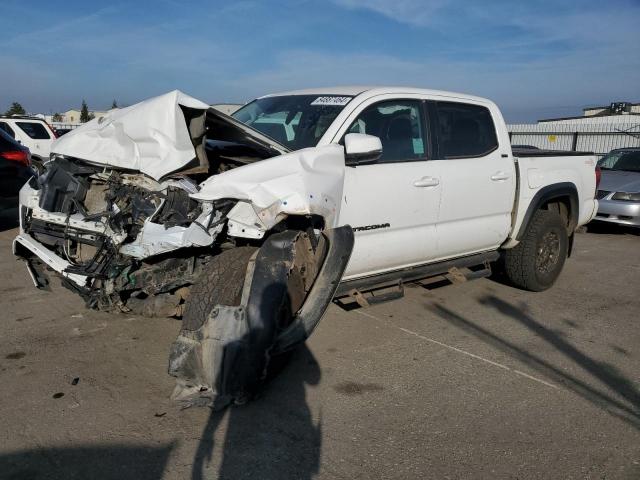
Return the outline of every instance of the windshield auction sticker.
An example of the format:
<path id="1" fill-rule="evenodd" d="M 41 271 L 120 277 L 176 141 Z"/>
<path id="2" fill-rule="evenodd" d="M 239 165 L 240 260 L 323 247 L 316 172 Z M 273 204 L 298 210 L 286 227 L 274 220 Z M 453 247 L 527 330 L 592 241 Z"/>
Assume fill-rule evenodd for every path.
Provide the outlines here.
<path id="1" fill-rule="evenodd" d="M 347 104 L 352 98 L 347 96 L 325 96 L 321 97 L 317 97 L 310 105 L 331 106 L 343 106 Z"/>

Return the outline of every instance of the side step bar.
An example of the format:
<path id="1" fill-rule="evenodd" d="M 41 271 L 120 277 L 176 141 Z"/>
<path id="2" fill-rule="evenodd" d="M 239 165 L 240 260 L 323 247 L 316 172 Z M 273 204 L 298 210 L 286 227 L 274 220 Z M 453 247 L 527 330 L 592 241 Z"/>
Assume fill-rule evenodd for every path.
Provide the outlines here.
<path id="1" fill-rule="evenodd" d="M 363 292 L 375 289 L 397 285 L 400 281 L 405 282 L 412 282 L 439 275 L 447 274 L 453 268 L 467 268 L 476 266 L 495 261 L 500 257 L 499 251 L 492 251 L 444 261 L 435 263 L 416 266 L 363 278 L 345 281 L 341 282 L 336 292 L 335 297 L 343 297 L 349 295 L 351 291 L 356 290 Z M 480 278 L 490 274 L 490 270 L 486 268 L 485 269 L 465 275 L 468 280 L 475 278 Z"/>

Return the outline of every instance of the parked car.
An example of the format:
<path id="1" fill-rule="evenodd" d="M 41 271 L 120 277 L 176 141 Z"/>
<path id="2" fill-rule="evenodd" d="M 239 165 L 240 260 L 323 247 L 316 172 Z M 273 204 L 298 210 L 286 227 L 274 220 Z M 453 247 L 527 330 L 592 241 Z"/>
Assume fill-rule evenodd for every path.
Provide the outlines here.
<path id="1" fill-rule="evenodd" d="M 49 159 L 51 149 L 51 145 L 56 138 L 54 131 L 44 120 L 38 118 L 23 116 L 0 116 L 0 130 L 2 130 L 30 150 L 34 164 L 39 167 L 43 163 Z"/>
<path id="2" fill-rule="evenodd" d="M 640 148 L 624 148 L 613 150 L 601 159 L 598 164 L 602 171 L 602 179 L 597 195 L 599 206 L 595 220 L 600 221 L 635 227 L 640 227 Z"/>
<path id="3" fill-rule="evenodd" d="M 18 205 L 18 194 L 23 185 L 32 177 L 34 173 L 31 167 L 31 156 L 28 148 L 25 147 L 17 142 L 2 130 L 0 130 L 0 209 L 16 208 Z"/>
<path id="4" fill-rule="evenodd" d="M 507 276 L 516 286 L 533 291 L 544 291 L 556 281 L 571 250 L 576 227 L 589 222 L 596 213 L 596 157 L 589 153 L 532 151 L 517 157 L 513 154 L 503 117 L 494 102 L 473 96 L 413 88 L 357 88 L 353 87 L 289 92 L 258 98 L 229 117 L 177 91 L 108 113 L 100 122 L 94 120 L 58 139 L 43 174 L 21 190 L 22 227 L 14 242 L 14 252 L 25 260 L 37 287 L 46 286 L 46 269 L 54 271 L 93 308 L 182 317 L 182 329 L 169 354 L 169 373 L 178 379 L 173 398 L 187 404 L 220 406 L 249 399 L 264 380 L 273 360 L 300 344 L 312 333 L 335 294 L 361 296 L 370 291 L 453 271 L 472 279 L 491 274 L 491 263 L 503 258 Z M 277 141 L 269 136 L 276 125 L 281 125 Z"/>
<path id="5" fill-rule="evenodd" d="M 56 128 L 55 131 L 56 137 L 60 137 L 73 130 L 70 128 Z"/>

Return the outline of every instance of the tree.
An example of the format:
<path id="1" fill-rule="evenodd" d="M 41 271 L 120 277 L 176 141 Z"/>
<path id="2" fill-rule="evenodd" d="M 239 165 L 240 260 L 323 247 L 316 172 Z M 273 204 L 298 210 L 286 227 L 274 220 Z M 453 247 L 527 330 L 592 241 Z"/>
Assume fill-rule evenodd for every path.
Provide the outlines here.
<path id="1" fill-rule="evenodd" d="M 114 99 L 112 103 L 112 104 L 111 108 L 114 109 L 118 108 L 118 106 L 116 100 Z"/>
<path id="2" fill-rule="evenodd" d="M 21 104 L 17 102 L 13 102 L 10 108 L 6 111 L 5 115 L 9 116 L 14 115 L 25 115 L 26 113 L 25 109 L 23 108 Z"/>
<path id="3" fill-rule="evenodd" d="M 63 120 L 63 118 L 61 114 L 59 113 L 55 113 L 52 117 L 52 121 L 55 122 L 62 122 Z"/>
<path id="4" fill-rule="evenodd" d="M 90 117 L 88 107 L 86 102 L 83 98 L 81 109 L 80 117 L 80 121 L 81 123 L 85 123 L 90 120 Z"/>

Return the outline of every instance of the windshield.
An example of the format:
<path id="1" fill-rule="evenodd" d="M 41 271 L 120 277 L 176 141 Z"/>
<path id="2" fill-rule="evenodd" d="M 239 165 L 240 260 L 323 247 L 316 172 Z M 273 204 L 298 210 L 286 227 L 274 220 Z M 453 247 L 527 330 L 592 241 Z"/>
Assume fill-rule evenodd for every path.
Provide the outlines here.
<path id="1" fill-rule="evenodd" d="M 640 172 L 640 151 L 622 151 L 620 152 L 614 152 L 610 153 L 601 159 L 598 163 L 601 169 L 606 170 L 628 171 L 635 172 Z"/>
<path id="2" fill-rule="evenodd" d="M 236 119 L 257 130 L 290 149 L 295 150 L 315 146 L 331 124 L 344 107 L 354 97 L 346 96 L 320 95 L 290 95 L 284 96 L 267 97 L 255 100 L 235 112 L 232 116 Z"/>

